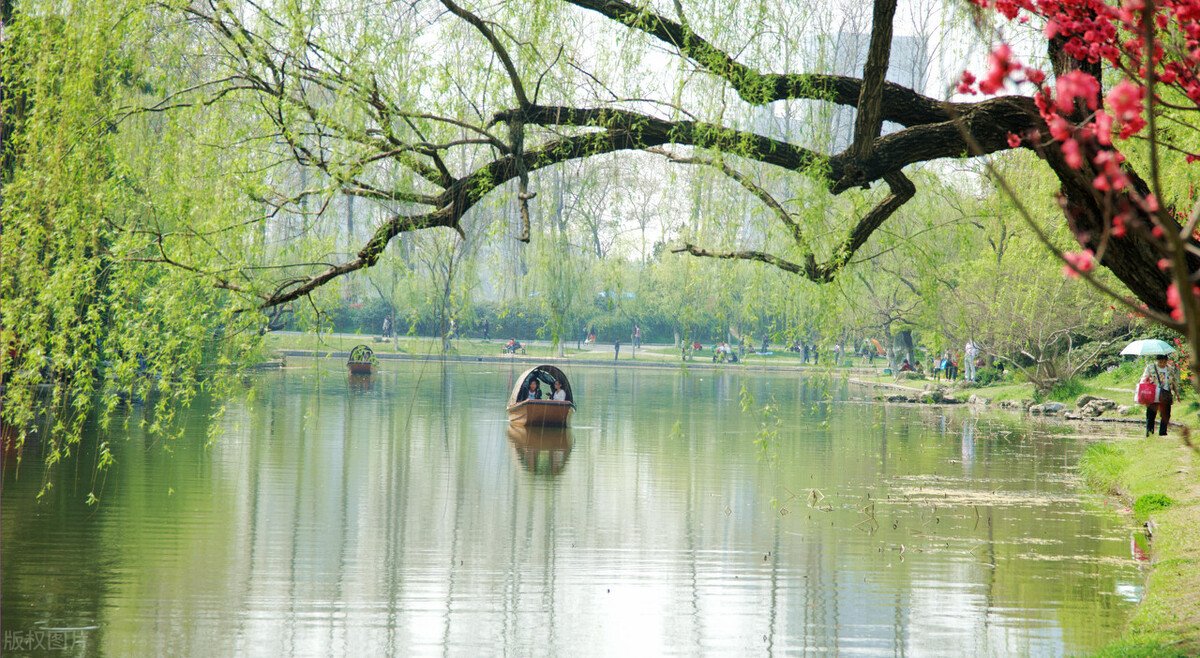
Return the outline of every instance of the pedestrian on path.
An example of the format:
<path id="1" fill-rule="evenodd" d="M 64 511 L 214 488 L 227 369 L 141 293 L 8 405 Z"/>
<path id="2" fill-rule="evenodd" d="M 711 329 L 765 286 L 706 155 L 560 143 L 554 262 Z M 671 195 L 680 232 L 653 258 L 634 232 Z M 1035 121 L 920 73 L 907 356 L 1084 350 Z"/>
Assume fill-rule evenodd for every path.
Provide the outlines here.
<path id="1" fill-rule="evenodd" d="M 1168 355 L 1157 355 L 1155 361 L 1147 364 L 1139 381 L 1144 382 L 1153 382 L 1156 388 L 1155 401 L 1147 405 L 1146 416 L 1146 437 L 1154 433 L 1156 415 L 1160 415 L 1158 435 L 1166 436 L 1170 421 L 1172 403 L 1180 397 L 1180 382 L 1179 369 L 1169 361 Z"/>
<path id="2" fill-rule="evenodd" d="M 619 357 L 619 352 L 621 343 L 618 337 L 614 342 L 614 360 L 617 360 Z"/>

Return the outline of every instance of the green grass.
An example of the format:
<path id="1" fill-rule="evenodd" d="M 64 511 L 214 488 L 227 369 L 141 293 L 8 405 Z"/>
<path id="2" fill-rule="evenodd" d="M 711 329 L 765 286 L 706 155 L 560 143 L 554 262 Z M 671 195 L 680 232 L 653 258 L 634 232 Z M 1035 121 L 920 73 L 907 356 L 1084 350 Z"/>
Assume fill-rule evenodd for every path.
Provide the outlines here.
<path id="1" fill-rule="evenodd" d="M 1118 494 L 1122 476 L 1129 465 L 1125 449 L 1120 446 L 1106 443 L 1099 443 L 1089 447 L 1080 461 L 1080 467 L 1085 478 L 1092 488 L 1110 494 Z"/>
<path id="2" fill-rule="evenodd" d="M 397 339 L 375 342 L 375 336 L 336 336 L 309 334 L 272 334 L 264 336 L 264 349 L 269 350 L 295 350 L 347 351 L 359 344 L 368 344 L 376 354 L 390 354 L 395 353 L 416 355 L 437 356 L 442 352 L 440 340 L 433 338 L 403 336 Z M 494 340 L 460 339 L 453 341 L 451 354 L 463 356 L 502 356 L 506 341 Z M 599 353 L 576 350 L 573 343 L 564 344 L 564 354 L 576 358 L 612 358 L 612 350 Z M 526 345 L 526 356 L 551 357 L 557 355 L 557 349 L 547 345 Z M 625 347 L 621 349 L 624 357 Z"/>
<path id="3" fill-rule="evenodd" d="M 1049 393 L 1047 397 L 1050 400 L 1072 403 L 1081 395 L 1087 393 L 1095 394 L 1091 391 L 1091 386 L 1081 378 L 1076 377 L 1058 383 Z"/>
<path id="4" fill-rule="evenodd" d="M 1133 616 L 1123 637 L 1096 653 L 1102 656 L 1191 656 L 1200 654 L 1200 476 L 1200 455 L 1177 439 L 1156 437 L 1121 442 L 1120 447 L 1097 445 L 1088 450 L 1082 465 L 1091 482 L 1095 474 L 1102 474 L 1095 482 L 1106 482 L 1104 490 L 1118 490 L 1125 501 L 1133 501 L 1139 524 L 1145 514 L 1153 517 L 1157 526 L 1152 542 L 1154 567 L 1148 579 L 1145 598 Z M 1172 491 L 1171 505 L 1165 505 L 1164 491 Z"/>
<path id="5" fill-rule="evenodd" d="M 1156 513 L 1173 505 L 1176 502 L 1170 497 L 1160 493 L 1148 493 L 1138 497 L 1134 504 L 1133 509 L 1136 518 L 1143 521 L 1151 515 Z"/>
<path id="6" fill-rule="evenodd" d="M 1094 655 L 1098 658 L 1181 658 L 1194 655 L 1179 646 L 1180 638 L 1174 634 L 1150 632 L 1146 633 L 1128 634 L 1103 648 Z"/>

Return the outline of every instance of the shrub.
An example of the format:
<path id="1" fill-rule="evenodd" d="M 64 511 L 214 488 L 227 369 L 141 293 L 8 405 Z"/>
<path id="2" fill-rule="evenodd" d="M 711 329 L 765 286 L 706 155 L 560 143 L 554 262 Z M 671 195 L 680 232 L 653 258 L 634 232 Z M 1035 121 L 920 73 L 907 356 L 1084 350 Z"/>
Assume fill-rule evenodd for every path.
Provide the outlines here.
<path id="1" fill-rule="evenodd" d="M 1163 494 L 1154 493 L 1141 495 L 1135 502 L 1133 509 L 1136 517 L 1140 520 L 1146 519 L 1151 514 L 1171 506 L 1176 501 Z"/>
<path id="2" fill-rule="evenodd" d="M 1063 402 L 1072 402 L 1080 395 L 1086 392 L 1086 387 L 1079 378 L 1073 378 L 1058 382 L 1051 390 L 1048 397 L 1051 400 Z"/>
<path id="3" fill-rule="evenodd" d="M 977 369 L 976 374 L 976 382 L 981 386 L 985 386 L 1003 380 L 1003 371 L 996 367 L 982 367 Z"/>

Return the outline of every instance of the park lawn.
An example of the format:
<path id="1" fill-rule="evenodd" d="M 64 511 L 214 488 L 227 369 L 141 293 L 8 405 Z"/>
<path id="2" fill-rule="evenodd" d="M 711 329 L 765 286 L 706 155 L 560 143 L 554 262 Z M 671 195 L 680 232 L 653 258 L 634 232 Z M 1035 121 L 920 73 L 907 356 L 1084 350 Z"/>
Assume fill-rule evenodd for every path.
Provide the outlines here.
<path id="1" fill-rule="evenodd" d="M 440 340 L 436 338 L 409 336 L 401 336 L 396 339 L 381 340 L 375 335 L 338 335 L 307 333 L 268 333 L 264 338 L 263 348 L 268 353 L 280 350 L 299 350 L 347 352 L 356 345 L 365 344 L 378 354 L 404 354 L 434 357 L 441 354 Z M 464 338 L 452 341 L 452 356 L 503 356 L 505 341 Z M 611 351 L 592 352 L 574 349 L 574 343 L 564 343 L 564 354 L 571 358 L 586 359 L 612 359 Z M 555 358 L 558 351 L 551 346 L 543 344 L 527 344 L 525 356 Z"/>

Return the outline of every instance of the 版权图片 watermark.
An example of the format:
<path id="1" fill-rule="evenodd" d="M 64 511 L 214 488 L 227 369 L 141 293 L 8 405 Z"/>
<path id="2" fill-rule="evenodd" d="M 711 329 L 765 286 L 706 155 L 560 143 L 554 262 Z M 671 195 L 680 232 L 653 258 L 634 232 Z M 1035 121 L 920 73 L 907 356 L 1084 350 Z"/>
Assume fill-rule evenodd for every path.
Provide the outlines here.
<path id="1" fill-rule="evenodd" d="M 86 629 L 48 629 L 18 630 L 3 630 L 2 648 L 3 652 L 45 651 L 65 651 L 83 647 L 86 643 Z"/>

